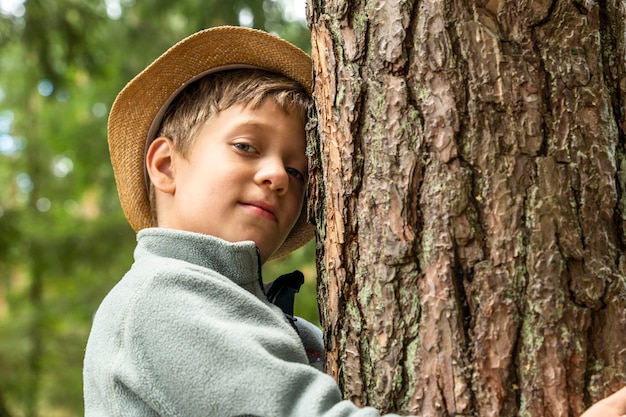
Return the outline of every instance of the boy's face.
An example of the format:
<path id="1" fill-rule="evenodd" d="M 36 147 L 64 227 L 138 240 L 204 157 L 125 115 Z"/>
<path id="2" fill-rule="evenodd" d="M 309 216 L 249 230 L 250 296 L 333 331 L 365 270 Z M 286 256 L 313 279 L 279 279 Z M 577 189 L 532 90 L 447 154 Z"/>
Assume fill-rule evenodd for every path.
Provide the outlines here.
<path id="1" fill-rule="evenodd" d="M 298 115 L 285 113 L 273 100 L 267 99 L 256 109 L 247 108 L 242 104 L 237 104 L 216 114 L 201 128 L 186 158 L 176 151 L 172 158 L 172 168 L 175 184 L 175 188 L 165 221 L 161 226 L 211 235 L 232 242 L 251 240 L 255 242 L 260 251 L 262 263 L 266 261 L 284 241 L 300 215 L 308 176 L 308 162 L 305 152 L 306 143 L 304 127 Z"/>

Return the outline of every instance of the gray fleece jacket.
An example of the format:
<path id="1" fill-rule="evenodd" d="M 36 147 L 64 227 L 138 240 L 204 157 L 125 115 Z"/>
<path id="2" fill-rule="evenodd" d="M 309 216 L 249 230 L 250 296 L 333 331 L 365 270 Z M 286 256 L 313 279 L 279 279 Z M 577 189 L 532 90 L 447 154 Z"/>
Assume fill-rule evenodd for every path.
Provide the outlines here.
<path id="1" fill-rule="evenodd" d="M 332 378 L 309 365 L 301 340 L 279 309 L 268 303 L 260 284 L 260 266 L 254 242 L 231 243 L 205 235 L 157 228 L 139 231 L 134 263 L 129 271 L 107 296 L 97 311 L 87 345 L 84 366 L 85 416 L 174 416 L 223 417 L 249 415 L 264 417 L 346 416 L 357 417 L 372 417 L 380 415 L 372 408 L 357 408 L 352 402 L 342 401 L 338 387 Z"/>

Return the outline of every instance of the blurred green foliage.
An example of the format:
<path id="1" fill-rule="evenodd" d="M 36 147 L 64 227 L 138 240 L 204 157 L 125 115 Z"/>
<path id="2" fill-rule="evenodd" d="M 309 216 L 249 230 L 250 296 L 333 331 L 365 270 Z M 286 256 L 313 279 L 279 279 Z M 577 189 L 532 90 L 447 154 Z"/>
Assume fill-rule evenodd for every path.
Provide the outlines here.
<path id="1" fill-rule="evenodd" d="M 101 300 L 131 264 L 135 238 L 119 207 L 106 141 L 106 120 L 111 103 L 124 84 L 171 45 L 197 30 L 221 24 L 247 25 L 275 32 L 309 51 L 309 33 L 303 21 L 285 19 L 283 3 L 273 0 L 189 0 L 173 2 L 168 0 L 0 0 L 0 352 L 0 416 L 82 416 L 82 360 L 92 316 Z M 314 322 L 319 323 L 315 293 L 314 245 L 310 244 L 301 250 L 263 267 L 267 280 L 293 269 L 302 269 L 308 279 L 298 298 L 296 313 Z"/>

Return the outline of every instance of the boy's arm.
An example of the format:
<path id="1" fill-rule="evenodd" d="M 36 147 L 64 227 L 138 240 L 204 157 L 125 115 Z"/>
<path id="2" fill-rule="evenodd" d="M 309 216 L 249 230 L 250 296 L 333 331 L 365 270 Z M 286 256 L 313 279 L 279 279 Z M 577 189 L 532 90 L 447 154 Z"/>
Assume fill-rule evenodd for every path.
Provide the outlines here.
<path id="1" fill-rule="evenodd" d="M 612 395 L 596 403 L 585 412 L 581 417 L 621 417 L 626 415 L 626 387 L 624 387 Z"/>
<path id="2" fill-rule="evenodd" d="M 129 348 L 125 351 L 132 356 L 125 361 L 124 374 L 115 378 L 122 382 L 129 397 L 140 399 L 159 415 L 246 415 L 293 417 L 380 417 L 374 408 L 360 408 L 348 401 L 342 401 L 338 386 L 331 377 L 310 366 L 299 337 L 280 313 L 251 294 L 225 279 L 213 279 L 191 272 L 183 279 L 173 273 L 165 273 L 154 282 L 148 294 L 138 298 L 126 321 L 124 343 Z"/>

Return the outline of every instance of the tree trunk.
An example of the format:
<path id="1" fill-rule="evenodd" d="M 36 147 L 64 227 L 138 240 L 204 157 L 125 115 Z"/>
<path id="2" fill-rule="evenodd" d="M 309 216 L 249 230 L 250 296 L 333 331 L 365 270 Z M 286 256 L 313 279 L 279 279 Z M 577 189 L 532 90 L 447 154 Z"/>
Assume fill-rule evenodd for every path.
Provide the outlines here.
<path id="1" fill-rule="evenodd" d="M 327 345 L 327 370 L 339 383 L 347 400 L 389 411 L 426 416 L 577 416 L 590 404 L 626 383 L 626 133 L 626 3 L 622 0 L 475 0 L 394 0 L 382 1 L 310 0 L 308 17 L 312 32 L 317 128 L 311 133 L 320 140 L 313 148 L 311 197 L 318 230 L 319 295 Z"/>

